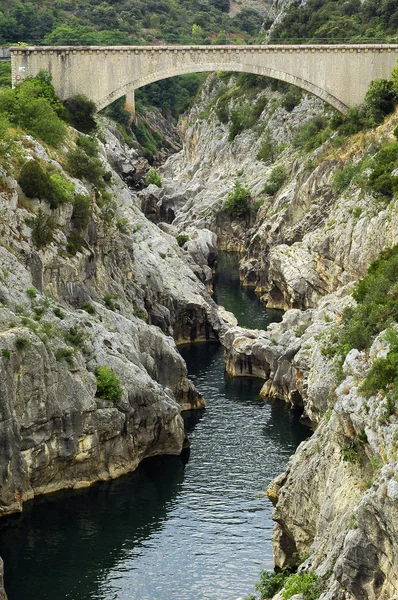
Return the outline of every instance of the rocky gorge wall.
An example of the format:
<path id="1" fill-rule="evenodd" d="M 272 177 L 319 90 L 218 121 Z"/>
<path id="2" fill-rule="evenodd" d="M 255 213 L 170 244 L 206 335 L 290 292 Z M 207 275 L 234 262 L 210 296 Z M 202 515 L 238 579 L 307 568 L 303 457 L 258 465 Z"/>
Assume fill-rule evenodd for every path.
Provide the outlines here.
<path id="1" fill-rule="evenodd" d="M 140 201 L 112 168 L 116 156 L 133 164 L 133 154 L 104 124 L 100 157 L 105 172 L 110 173 L 107 190 L 114 203 L 105 207 L 95 203 L 93 187 L 88 182 L 74 179 L 63 171 L 60 156 L 27 136 L 21 139 L 21 151 L 27 159 L 34 158 L 75 184 L 76 191 L 91 197 L 93 214 L 84 234 L 84 245 L 76 252 L 69 252 L 68 239 L 73 226 L 73 205 L 66 202 L 53 211 L 43 202 L 26 199 L 10 171 L 2 169 L 0 199 L 0 371 L 1 457 L 0 514 L 7 515 L 22 509 L 23 503 L 37 495 L 65 488 L 86 486 L 97 480 L 113 478 L 135 469 L 142 459 L 157 454 L 180 454 L 185 436 L 180 410 L 203 407 L 204 401 L 187 378 L 186 366 L 176 349 L 173 337 L 179 342 L 195 340 L 217 339 L 226 324 L 204 286 L 195 275 L 208 270 L 206 253 L 214 242 L 211 232 L 198 233 L 196 246 L 191 253 L 180 249 L 175 238 L 148 221 L 140 210 Z M 47 247 L 37 250 L 32 242 L 32 225 L 39 206 L 47 215 L 51 212 L 55 222 L 54 240 Z M 111 401 L 97 395 L 96 368 L 104 365 L 111 369 L 120 381 L 122 391 L 118 399 Z M 201 255 L 203 265 L 194 263 L 192 255 Z M 71 132 L 69 143 L 72 148 L 75 133 Z"/>
<path id="2" fill-rule="evenodd" d="M 220 88 L 224 93 L 235 86 L 234 78 L 208 83 L 199 101 L 182 125 L 186 138 L 183 152 L 170 158 L 163 169 L 165 184 L 159 203 L 172 208 L 175 215 L 173 223 L 181 233 L 193 223 L 217 232 L 220 248 L 244 253 L 241 268 L 242 283 L 256 288 L 268 306 L 286 309 L 282 323 L 271 324 L 265 332 L 232 326 L 221 335 L 229 374 L 258 376 L 265 380 L 262 393 L 265 398 L 282 398 L 300 411 L 316 431 L 310 439 L 301 444 L 282 475 L 269 486 L 268 495 L 275 504 L 274 557 L 279 568 L 304 560 L 298 572 L 313 571 L 321 578 L 321 600 L 391 600 L 398 597 L 398 574 L 395 538 L 398 520 L 396 490 L 398 477 L 396 466 L 397 410 L 387 410 L 382 392 L 365 402 L 358 389 L 374 361 L 389 350 L 382 333 L 369 351 L 350 351 L 339 375 L 325 349 L 332 331 L 338 327 L 344 308 L 356 304 L 351 295 L 354 284 L 383 249 L 397 244 L 397 214 L 395 200 L 383 205 L 370 190 L 354 183 L 338 190 L 335 173 L 349 164 L 356 164 L 375 155 L 381 145 L 393 141 L 394 117 L 378 128 L 334 144 L 333 138 L 311 153 L 298 152 L 290 143 L 300 123 L 324 110 L 317 100 L 305 97 L 290 112 L 284 109 L 277 91 L 266 89 L 256 97 L 268 98 L 258 123 L 230 140 L 231 120 L 223 123 L 219 116 Z M 235 179 L 251 191 L 252 201 L 260 205 L 257 212 L 233 220 L 221 209 Z M 282 166 L 288 176 L 272 198 L 263 191 L 275 166 Z M 272 163 L 257 159 L 266 136 L 281 147 Z M 229 114 L 241 107 L 240 100 L 229 96 Z M 182 182 L 177 191 L 173 182 Z"/>

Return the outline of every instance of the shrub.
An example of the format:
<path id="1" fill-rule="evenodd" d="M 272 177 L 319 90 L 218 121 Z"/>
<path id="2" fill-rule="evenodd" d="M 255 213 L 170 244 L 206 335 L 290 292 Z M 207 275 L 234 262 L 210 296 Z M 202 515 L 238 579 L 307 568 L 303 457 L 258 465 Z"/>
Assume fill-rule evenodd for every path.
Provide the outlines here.
<path id="1" fill-rule="evenodd" d="M 90 156 L 81 148 L 77 147 L 76 149 L 68 152 L 66 159 L 67 159 L 66 168 L 72 175 L 78 178 L 85 178 L 95 185 L 100 186 L 103 184 L 103 176 L 105 173 L 101 162 L 98 158 Z"/>
<path id="2" fill-rule="evenodd" d="M 151 128 L 145 120 L 142 118 L 133 122 L 131 128 L 138 142 L 142 148 L 145 157 L 151 162 L 157 150 L 163 147 L 163 142 L 161 134 L 156 130 Z"/>
<path id="3" fill-rule="evenodd" d="M 81 330 L 76 329 L 75 327 L 71 327 L 69 331 L 70 332 L 65 332 L 63 337 L 66 342 L 73 346 L 82 348 L 84 344 L 84 332 Z"/>
<path id="4" fill-rule="evenodd" d="M 272 171 L 269 179 L 269 183 L 265 185 L 263 191 L 269 195 L 275 195 L 280 189 L 287 178 L 287 172 L 283 166 L 276 166 Z"/>
<path id="5" fill-rule="evenodd" d="M 259 150 L 257 154 L 257 159 L 262 161 L 266 163 L 272 164 L 275 160 L 277 156 L 278 152 L 275 142 L 272 137 L 268 129 L 262 142 Z"/>
<path id="6" fill-rule="evenodd" d="M 47 199 L 51 208 L 53 209 L 57 208 L 60 204 L 68 202 L 72 202 L 74 193 L 75 187 L 73 183 L 68 181 L 58 173 L 54 173 L 49 176 L 49 190 L 47 195 Z"/>
<path id="7" fill-rule="evenodd" d="M 73 359 L 74 353 L 72 349 L 70 348 L 60 348 L 56 350 L 55 355 L 57 361 L 61 361 L 64 360 L 70 365 L 74 364 L 73 363 Z"/>
<path id="8" fill-rule="evenodd" d="M 113 311 L 115 311 L 118 307 L 116 303 L 115 302 L 115 297 L 109 294 L 106 294 L 103 299 L 105 306 L 109 309 Z"/>
<path id="9" fill-rule="evenodd" d="M 66 128 L 60 117 L 62 113 L 62 106 L 51 85 L 51 77 L 41 72 L 34 78 L 29 78 L 15 88 L 4 91 L 0 96 L 0 113 L 5 116 L 10 123 L 23 129 L 53 146 L 57 146 L 64 140 L 66 133 Z"/>
<path id="10" fill-rule="evenodd" d="M 26 338 L 21 337 L 17 337 L 15 341 L 15 346 L 17 350 L 21 350 L 26 349 L 29 345 L 30 341 Z"/>
<path id="11" fill-rule="evenodd" d="M 162 181 L 160 176 L 156 169 L 153 168 L 147 173 L 146 178 L 147 185 L 153 184 L 159 187 L 162 187 Z"/>
<path id="12" fill-rule="evenodd" d="M 300 126 L 293 140 L 293 144 L 297 147 L 301 148 L 306 151 L 311 151 L 318 147 L 322 144 L 329 138 L 330 132 L 326 118 L 321 116 L 317 116 Z"/>
<path id="13" fill-rule="evenodd" d="M 94 305 L 90 302 L 86 302 L 82 304 L 81 309 L 88 313 L 88 314 L 92 315 L 96 314 L 96 310 Z"/>
<path id="14" fill-rule="evenodd" d="M 334 189 L 337 193 L 341 193 L 348 187 L 355 176 L 360 172 L 361 168 L 361 163 L 357 163 L 355 164 L 349 164 L 338 170 L 334 175 L 333 180 Z"/>
<path id="15" fill-rule="evenodd" d="M 37 292 L 36 288 L 32 287 L 31 287 L 26 290 L 26 294 L 31 298 L 33 299 L 37 297 Z"/>
<path id="16" fill-rule="evenodd" d="M 58 147 L 61 142 L 63 142 L 66 136 L 66 129 L 65 125 L 49 105 L 47 100 L 43 98 L 39 98 L 31 103 L 26 109 L 24 120 L 25 128 L 31 133 L 51 146 Z"/>
<path id="17" fill-rule="evenodd" d="M 295 87 L 289 90 L 285 95 L 282 101 L 282 105 L 287 112 L 291 112 L 298 104 L 299 106 L 302 96 L 301 89 Z"/>
<path id="18" fill-rule="evenodd" d="M 233 217 L 239 217 L 249 212 L 249 207 L 250 191 L 242 186 L 239 180 L 236 180 L 234 184 L 234 189 L 228 195 L 226 199 L 223 207 L 226 213 Z"/>
<path id="19" fill-rule="evenodd" d="M 19 185 L 27 197 L 32 198 L 38 198 L 42 199 L 49 195 L 49 178 L 46 172 L 36 160 L 29 160 L 22 167 L 18 180 Z"/>
<path id="20" fill-rule="evenodd" d="M 357 282 L 353 295 L 357 303 L 357 307 L 350 307 L 345 309 L 342 316 L 342 324 L 338 332 L 338 337 L 328 354 L 339 355 L 341 362 L 352 348 L 362 350 L 369 348 L 375 338 L 378 334 L 398 321 L 398 288 L 397 284 L 398 276 L 398 245 L 390 249 L 385 250 L 375 262 L 371 264 L 365 277 Z M 384 365 L 379 365 L 383 370 L 383 378 L 388 374 L 388 368 L 384 369 Z M 373 388 L 381 383 L 377 381 L 377 373 L 372 384 Z M 367 394 L 366 385 L 363 390 Z"/>
<path id="21" fill-rule="evenodd" d="M 37 215 L 33 223 L 32 230 L 32 240 L 34 244 L 38 249 L 42 249 L 52 242 L 53 238 L 53 234 L 55 229 L 55 223 L 51 215 L 46 214 L 40 206 Z"/>
<path id="22" fill-rule="evenodd" d="M 176 236 L 177 244 L 178 242 L 179 247 L 183 247 L 188 240 L 190 239 L 188 235 L 183 233 Z"/>
<path id="23" fill-rule="evenodd" d="M 75 256 L 77 252 L 82 252 L 86 245 L 86 243 L 84 239 L 78 231 L 72 230 L 69 234 L 67 238 L 67 242 L 66 247 L 68 252 L 70 256 Z"/>
<path id="24" fill-rule="evenodd" d="M 280 591 L 283 587 L 284 583 L 287 578 L 291 574 L 291 570 L 289 567 L 285 567 L 278 572 L 270 572 L 263 569 L 260 573 L 260 582 L 255 585 L 255 589 L 260 593 L 262 599 L 267 599 L 271 598 Z"/>
<path id="25" fill-rule="evenodd" d="M 368 179 L 368 187 L 378 195 L 387 199 L 390 200 L 398 188 L 398 177 L 390 175 L 397 165 L 398 157 L 398 142 L 393 142 L 393 143 L 383 147 L 374 157 L 374 168 Z"/>
<path id="26" fill-rule="evenodd" d="M 8 349 L 3 348 L 2 351 L 2 356 L 7 359 L 9 359 L 11 356 L 11 351 Z"/>
<path id="27" fill-rule="evenodd" d="M 98 141 L 94 137 L 88 136 L 81 136 L 79 135 L 76 141 L 77 146 L 82 149 L 89 156 L 94 157 L 98 157 Z"/>
<path id="28" fill-rule="evenodd" d="M 90 197 L 82 194 L 77 194 L 73 202 L 74 207 L 73 208 L 72 218 L 73 224 L 79 232 L 84 231 L 87 227 L 90 220 L 92 216 L 92 203 Z"/>
<path id="29" fill-rule="evenodd" d="M 321 593 L 319 577 L 315 573 L 311 573 L 293 574 L 288 577 L 284 584 L 284 589 L 281 594 L 283 600 L 288 600 L 296 594 L 302 594 L 305 600 L 317 600 Z"/>
<path id="30" fill-rule="evenodd" d="M 122 396 L 123 390 L 120 384 L 120 380 L 109 366 L 104 365 L 96 368 L 95 373 L 97 381 L 97 390 L 96 395 L 99 397 L 112 402 L 119 400 Z"/>
<path id="31" fill-rule="evenodd" d="M 58 318 L 62 320 L 64 319 L 64 313 L 60 307 L 55 307 L 53 310 L 54 315 Z"/>
<path id="32" fill-rule="evenodd" d="M 96 123 L 93 117 L 96 111 L 96 107 L 95 103 L 88 99 L 87 96 L 81 94 L 70 98 L 64 101 L 64 105 L 67 111 L 68 119 L 71 125 L 83 133 L 89 134 L 95 131 L 96 127 Z"/>
<path id="33" fill-rule="evenodd" d="M 382 79 L 377 79 L 372 81 L 365 96 L 365 106 L 366 114 L 369 119 L 371 125 L 376 125 L 382 122 L 385 116 L 393 112 L 395 104 L 397 98 L 393 83 L 394 82 Z"/>

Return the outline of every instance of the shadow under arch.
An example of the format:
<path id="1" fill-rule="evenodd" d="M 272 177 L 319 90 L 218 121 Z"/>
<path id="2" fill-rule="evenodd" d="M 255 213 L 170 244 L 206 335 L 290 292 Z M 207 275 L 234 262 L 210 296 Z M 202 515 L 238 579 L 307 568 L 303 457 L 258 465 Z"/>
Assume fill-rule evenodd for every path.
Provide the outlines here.
<path id="1" fill-rule="evenodd" d="M 230 63 L 216 63 L 212 62 L 206 65 L 202 63 L 195 69 L 192 65 L 186 66 L 182 65 L 166 73 L 161 71 L 150 73 L 146 76 L 131 80 L 96 102 L 97 110 L 101 110 L 111 103 L 123 96 L 135 90 L 155 82 L 177 76 L 192 73 L 221 71 L 240 72 L 245 72 L 283 81 L 296 86 L 315 95 L 340 112 L 346 115 L 348 107 L 337 98 L 325 90 L 304 79 L 283 71 L 257 65 Z"/>

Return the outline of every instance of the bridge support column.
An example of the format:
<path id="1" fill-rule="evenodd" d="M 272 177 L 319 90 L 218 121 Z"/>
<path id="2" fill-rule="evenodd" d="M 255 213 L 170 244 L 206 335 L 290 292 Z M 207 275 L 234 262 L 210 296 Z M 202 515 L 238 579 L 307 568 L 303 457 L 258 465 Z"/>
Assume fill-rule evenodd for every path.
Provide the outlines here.
<path id="1" fill-rule="evenodd" d="M 134 118 L 135 114 L 135 93 L 134 89 L 132 89 L 128 91 L 126 95 L 125 108 L 131 115 L 131 122 Z"/>

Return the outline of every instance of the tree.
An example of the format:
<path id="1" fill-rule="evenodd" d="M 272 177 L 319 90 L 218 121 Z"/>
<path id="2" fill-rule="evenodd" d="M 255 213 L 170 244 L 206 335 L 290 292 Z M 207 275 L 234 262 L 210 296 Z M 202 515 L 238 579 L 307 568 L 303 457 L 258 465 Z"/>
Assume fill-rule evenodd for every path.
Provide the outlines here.
<path id="1" fill-rule="evenodd" d="M 394 87 L 394 82 L 383 79 L 375 79 L 370 85 L 365 97 L 365 101 L 366 113 L 372 125 L 381 123 L 386 115 L 391 113 L 394 109 L 397 96 Z"/>
<path id="2" fill-rule="evenodd" d="M 96 128 L 96 123 L 93 117 L 96 111 L 96 106 L 94 102 L 88 99 L 86 95 L 80 94 L 63 101 L 68 113 L 69 121 L 73 127 L 86 134 L 92 133 Z"/>
<path id="3" fill-rule="evenodd" d="M 234 184 L 234 189 L 228 195 L 226 201 L 225 199 L 224 208 L 225 212 L 233 217 L 239 217 L 243 215 L 249 211 L 249 207 L 250 191 L 242 186 L 239 180 L 236 180 Z"/>
<path id="4" fill-rule="evenodd" d="M 38 162 L 35 160 L 29 160 L 22 167 L 18 181 L 19 184 L 26 196 L 30 198 L 37 198 L 41 199 L 46 198 L 49 192 L 49 179 L 48 175 Z"/>

